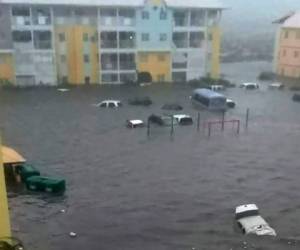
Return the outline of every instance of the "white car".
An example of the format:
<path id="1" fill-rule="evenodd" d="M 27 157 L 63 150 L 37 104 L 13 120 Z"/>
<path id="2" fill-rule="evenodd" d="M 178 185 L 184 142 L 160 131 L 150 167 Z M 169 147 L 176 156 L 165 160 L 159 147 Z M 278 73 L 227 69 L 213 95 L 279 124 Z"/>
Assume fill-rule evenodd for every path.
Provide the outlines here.
<path id="1" fill-rule="evenodd" d="M 179 125 L 191 125 L 193 124 L 193 120 L 191 116 L 184 114 L 176 114 L 178 115 L 173 115 L 174 118 Z"/>
<path id="2" fill-rule="evenodd" d="M 223 85 L 211 85 L 210 88 L 211 90 L 216 91 L 223 91 L 225 89 Z"/>
<path id="3" fill-rule="evenodd" d="M 227 98 L 226 101 L 227 107 L 229 108 L 233 108 L 237 105 L 236 104 L 232 99 Z"/>
<path id="4" fill-rule="evenodd" d="M 266 235 L 271 236 L 276 236 L 276 233 L 274 229 L 270 227 L 268 223 L 260 216 L 258 208 L 255 204 L 246 204 L 248 205 L 243 205 L 236 207 L 235 215 L 237 222 L 238 226 L 240 227 L 244 234 L 254 234 L 260 236 Z"/>
<path id="5" fill-rule="evenodd" d="M 243 83 L 239 86 L 242 88 L 249 89 L 258 89 L 259 87 L 260 86 L 256 83 L 253 83 L 249 82 L 247 83 Z"/>
<path id="6" fill-rule="evenodd" d="M 271 83 L 269 86 L 270 89 L 280 89 L 284 88 L 284 85 L 282 83 L 276 82 L 275 83 Z"/>
<path id="7" fill-rule="evenodd" d="M 141 120 L 127 120 L 126 123 L 127 123 L 127 127 L 130 128 L 144 127 L 144 122 Z"/>
<path id="8" fill-rule="evenodd" d="M 117 100 L 105 100 L 95 105 L 98 107 L 109 108 L 117 108 L 122 106 L 122 105 L 121 101 Z"/>

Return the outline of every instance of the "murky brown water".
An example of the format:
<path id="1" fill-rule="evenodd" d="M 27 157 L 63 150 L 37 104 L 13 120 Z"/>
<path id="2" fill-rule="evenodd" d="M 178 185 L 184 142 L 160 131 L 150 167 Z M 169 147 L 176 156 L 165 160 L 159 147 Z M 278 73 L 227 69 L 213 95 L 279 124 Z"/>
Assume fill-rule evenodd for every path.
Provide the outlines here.
<path id="1" fill-rule="evenodd" d="M 226 90 L 226 94 L 237 102 L 238 106 L 226 114 L 227 118 L 239 118 L 244 126 L 246 107 L 251 109 L 250 122 L 248 132 L 242 127 L 239 137 L 229 125 L 223 134 L 216 128 L 209 139 L 202 130 L 199 134 L 195 127 L 176 127 L 173 139 L 169 135 L 169 128 L 153 128 L 151 138 L 147 138 L 146 129 L 128 130 L 124 125 L 126 118 L 145 118 L 152 113 L 162 113 L 160 107 L 166 102 L 176 101 L 184 106 L 184 112 L 196 117 L 197 112 L 191 105 L 188 97 L 193 89 L 186 87 L 157 85 L 143 88 L 114 87 L 96 88 L 75 88 L 65 94 L 52 89 L 10 90 L 0 90 L 0 102 L 1 128 L 5 143 L 22 152 L 26 158 L 45 174 L 65 177 L 67 181 L 67 191 L 63 197 L 31 193 L 21 188 L 9 187 L 9 198 L 14 235 L 22 239 L 30 250 L 108 249 L 137 250 L 181 250 L 194 248 L 203 250 L 256 249 L 272 250 L 299 249 L 300 242 L 288 239 L 300 239 L 300 169 L 299 165 L 300 141 L 300 104 L 291 101 L 292 92 L 287 89 L 283 91 L 269 90 L 264 85 L 259 91 L 246 91 L 238 88 Z M 234 228 L 234 207 L 243 203 L 253 203 L 259 206 L 262 214 L 279 235 L 275 239 L 244 236 Z M 247 65 L 245 76 L 240 65 L 235 73 L 232 65 L 226 65 L 224 69 L 229 77 L 238 80 L 253 80 L 265 64 L 254 63 Z M 91 105 L 107 98 L 121 99 L 125 105 L 120 110 L 102 110 Z M 147 108 L 127 106 L 127 99 L 139 95 L 149 95 L 155 104 Z M 216 119 L 203 112 L 200 119 Z M 77 232 L 77 238 L 69 238 L 69 231 Z M 66 209 L 66 213 L 60 213 L 60 209 Z"/>

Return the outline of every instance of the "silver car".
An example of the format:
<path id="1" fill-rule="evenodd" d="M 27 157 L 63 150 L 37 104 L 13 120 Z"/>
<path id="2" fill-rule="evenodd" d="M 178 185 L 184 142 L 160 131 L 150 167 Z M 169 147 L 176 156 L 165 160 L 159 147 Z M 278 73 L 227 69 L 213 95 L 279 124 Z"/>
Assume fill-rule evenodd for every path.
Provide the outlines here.
<path id="1" fill-rule="evenodd" d="M 272 236 L 276 236 L 276 233 L 274 229 L 270 227 L 268 223 L 260 216 L 258 208 L 255 204 L 246 204 L 248 205 L 243 205 L 236 207 L 236 209 L 235 214 L 238 226 L 240 227 L 244 234 L 254 234 L 260 236 L 265 235 Z"/>

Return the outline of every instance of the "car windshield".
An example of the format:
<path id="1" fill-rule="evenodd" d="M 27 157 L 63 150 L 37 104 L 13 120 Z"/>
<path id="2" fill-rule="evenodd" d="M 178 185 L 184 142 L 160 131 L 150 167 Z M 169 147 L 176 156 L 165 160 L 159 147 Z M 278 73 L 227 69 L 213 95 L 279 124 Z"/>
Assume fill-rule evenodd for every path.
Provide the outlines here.
<path id="1" fill-rule="evenodd" d="M 236 214 L 236 218 L 237 220 L 248 217 L 253 216 L 257 216 L 259 215 L 259 211 L 257 210 L 248 210 L 250 211 L 246 211 L 239 213 Z"/>

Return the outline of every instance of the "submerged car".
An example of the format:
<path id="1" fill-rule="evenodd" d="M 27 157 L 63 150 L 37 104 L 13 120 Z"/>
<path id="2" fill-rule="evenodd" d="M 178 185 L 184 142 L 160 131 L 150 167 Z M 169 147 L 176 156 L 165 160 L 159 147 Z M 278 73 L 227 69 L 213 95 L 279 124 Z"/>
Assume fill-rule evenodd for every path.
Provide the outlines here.
<path id="1" fill-rule="evenodd" d="M 149 122 L 162 126 L 171 126 L 172 124 L 172 116 L 161 115 L 157 115 L 153 114 L 148 117 Z M 176 125 L 177 123 L 176 119 L 173 118 L 173 125 Z"/>
<path id="2" fill-rule="evenodd" d="M 115 108 L 122 107 L 122 105 L 121 101 L 117 100 L 105 100 L 95 105 L 98 107 L 107 108 Z"/>
<path id="3" fill-rule="evenodd" d="M 285 86 L 281 83 L 277 82 L 273 83 L 272 82 L 269 86 L 270 89 L 283 89 L 284 87 Z"/>
<path id="4" fill-rule="evenodd" d="M 225 90 L 225 87 L 222 85 L 213 85 L 209 86 L 209 89 L 213 91 L 221 91 Z"/>
<path id="5" fill-rule="evenodd" d="M 179 125 L 191 125 L 193 124 L 193 120 L 191 116 L 184 114 L 176 114 L 178 115 L 173 115 L 174 118 Z"/>
<path id="6" fill-rule="evenodd" d="M 126 124 L 128 128 L 133 128 L 144 127 L 144 122 L 141 120 L 128 120 L 127 119 Z"/>
<path id="7" fill-rule="evenodd" d="M 248 204 L 244 205 L 241 205 L 237 207 L 236 206 L 235 215 L 238 225 L 244 234 L 254 234 L 260 236 L 266 235 L 267 236 L 276 236 L 276 233 L 274 229 L 270 227 L 268 223 L 260 216 L 258 208 L 255 204 Z"/>
<path id="8" fill-rule="evenodd" d="M 226 100 L 226 104 L 228 108 L 233 108 L 237 105 L 236 104 L 232 99 L 227 98 Z"/>
<path id="9" fill-rule="evenodd" d="M 257 89 L 259 88 L 259 85 L 257 83 L 253 83 L 247 82 L 249 83 L 243 83 L 239 86 L 242 88 L 250 90 Z"/>

